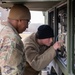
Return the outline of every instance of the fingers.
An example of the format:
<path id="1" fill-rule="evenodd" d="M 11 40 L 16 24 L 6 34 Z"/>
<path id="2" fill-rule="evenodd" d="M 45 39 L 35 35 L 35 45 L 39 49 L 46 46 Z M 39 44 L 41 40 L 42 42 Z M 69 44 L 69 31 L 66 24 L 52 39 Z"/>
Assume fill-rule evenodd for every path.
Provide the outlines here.
<path id="1" fill-rule="evenodd" d="M 61 40 L 59 41 L 58 41 L 60 46 L 63 46 L 63 42 L 65 41 Z"/>
<path id="2" fill-rule="evenodd" d="M 63 41 L 57 41 L 53 46 L 55 50 L 60 49 L 63 44 Z"/>

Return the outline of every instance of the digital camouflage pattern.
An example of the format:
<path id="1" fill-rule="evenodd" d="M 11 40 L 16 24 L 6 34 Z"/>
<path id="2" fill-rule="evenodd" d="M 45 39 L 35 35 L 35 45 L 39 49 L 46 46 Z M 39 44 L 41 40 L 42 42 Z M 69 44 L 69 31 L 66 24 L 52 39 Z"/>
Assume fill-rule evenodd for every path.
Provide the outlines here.
<path id="1" fill-rule="evenodd" d="M 0 25 L 0 65 L 1 75 L 23 75 L 25 67 L 24 69 L 24 66 L 25 62 L 24 61 L 24 57 L 23 50 L 24 46 L 23 48 L 23 42 L 22 44 L 21 38 L 18 33 L 12 25 L 8 24 L 9 25 Z"/>

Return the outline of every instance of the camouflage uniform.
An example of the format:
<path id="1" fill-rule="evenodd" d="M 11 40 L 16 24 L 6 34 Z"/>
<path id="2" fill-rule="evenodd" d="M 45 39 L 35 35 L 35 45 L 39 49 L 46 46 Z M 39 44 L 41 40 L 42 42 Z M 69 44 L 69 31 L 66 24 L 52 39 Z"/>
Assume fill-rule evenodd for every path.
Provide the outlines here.
<path id="1" fill-rule="evenodd" d="M 21 38 L 18 33 L 12 25 L 8 24 L 9 25 L 0 25 L 0 63 L 1 75 L 23 75 L 24 69 L 24 60 L 23 55 L 24 57 L 23 51 L 23 47 L 24 49 L 23 44 L 21 40 Z"/>

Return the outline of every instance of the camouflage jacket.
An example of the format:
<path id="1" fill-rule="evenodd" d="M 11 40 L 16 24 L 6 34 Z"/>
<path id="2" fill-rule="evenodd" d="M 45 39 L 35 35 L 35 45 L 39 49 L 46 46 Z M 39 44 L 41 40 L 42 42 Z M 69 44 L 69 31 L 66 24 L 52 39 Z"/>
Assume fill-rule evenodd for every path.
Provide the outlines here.
<path id="1" fill-rule="evenodd" d="M 1 75 L 23 75 L 24 69 L 24 55 L 23 48 L 24 50 L 23 44 L 21 40 L 21 38 L 18 33 L 12 25 L 8 24 L 9 25 L 0 25 L 0 65 Z"/>

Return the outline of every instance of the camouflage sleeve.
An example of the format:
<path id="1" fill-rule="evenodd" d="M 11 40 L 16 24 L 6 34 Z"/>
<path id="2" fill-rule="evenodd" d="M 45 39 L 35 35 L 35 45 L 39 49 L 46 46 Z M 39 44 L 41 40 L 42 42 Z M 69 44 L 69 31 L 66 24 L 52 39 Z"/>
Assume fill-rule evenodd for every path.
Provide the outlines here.
<path id="1" fill-rule="evenodd" d="M 0 63 L 1 71 L 2 75 L 16 75 L 15 70 L 17 71 L 16 68 L 11 66 L 7 64 L 9 59 L 10 59 L 12 52 L 14 49 L 14 44 L 15 46 L 14 42 L 9 38 L 11 37 L 4 37 L 0 38 Z M 12 61 L 13 61 L 13 60 L 12 59 Z"/>
<path id="2" fill-rule="evenodd" d="M 0 66 L 4 66 L 2 65 L 6 64 L 7 60 L 10 58 L 12 50 L 13 50 L 13 43 L 11 41 L 9 37 L 3 37 L 5 38 L 1 38 L 0 41 Z"/>

